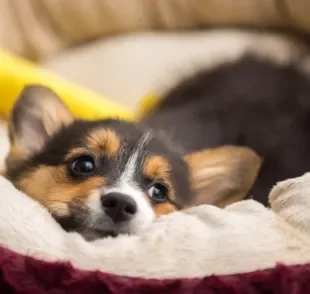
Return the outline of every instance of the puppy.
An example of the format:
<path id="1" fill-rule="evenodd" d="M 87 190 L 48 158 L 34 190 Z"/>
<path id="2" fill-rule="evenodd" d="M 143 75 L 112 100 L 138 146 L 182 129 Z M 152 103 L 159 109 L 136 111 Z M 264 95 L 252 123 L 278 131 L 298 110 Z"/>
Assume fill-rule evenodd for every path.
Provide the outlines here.
<path id="1" fill-rule="evenodd" d="M 178 147 L 166 133 L 144 124 L 127 122 L 116 119 L 85 121 L 74 118 L 68 109 L 53 91 L 41 86 L 27 86 L 22 92 L 12 111 L 9 123 L 9 135 L 11 147 L 6 163 L 5 175 L 16 187 L 43 205 L 65 230 L 79 232 L 86 240 L 93 240 L 104 237 L 122 234 L 137 234 L 145 229 L 160 216 L 191 205 L 200 197 L 199 201 L 221 205 L 243 198 L 252 185 L 259 169 L 260 159 L 254 152 L 246 148 L 226 146 L 215 149 L 202 150 L 196 153 L 183 152 L 182 143 Z M 206 136 L 200 132 L 199 136 Z"/>
<path id="2" fill-rule="evenodd" d="M 247 55 L 233 62 L 222 64 L 212 69 L 200 71 L 180 82 L 165 94 L 158 106 L 154 109 L 143 119 L 143 123 L 158 130 L 163 129 L 174 143 L 182 145 L 185 153 L 195 152 L 207 148 L 216 148 L 223 145 L 244 146 L 254 151 L 262 158 L 263 162 L 259 173 L 254 185 L 247 196 L 267 205 L 269 192 L 277 182 L 302 175 L 310 170 L 310 80 L 309 75 L 300 69 L 301 60 L 284 64 L 280 64 L 268 59 Z"/>

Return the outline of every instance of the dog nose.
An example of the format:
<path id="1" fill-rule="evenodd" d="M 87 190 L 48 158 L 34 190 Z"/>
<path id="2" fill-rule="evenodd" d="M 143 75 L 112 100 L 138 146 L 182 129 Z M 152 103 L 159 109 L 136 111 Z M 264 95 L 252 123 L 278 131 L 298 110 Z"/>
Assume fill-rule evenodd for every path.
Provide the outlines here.
<path id="1" fill-rule="evenodd" d="M 120 222 L 127 221 L 133 218 L 137 211 L 137 206 L 135 201 L 130 197 L 126 195 L 119 193 L 110 193 L 101 197 L 101 204 L 106 214 L 110 216 L 114 222 Z"/>

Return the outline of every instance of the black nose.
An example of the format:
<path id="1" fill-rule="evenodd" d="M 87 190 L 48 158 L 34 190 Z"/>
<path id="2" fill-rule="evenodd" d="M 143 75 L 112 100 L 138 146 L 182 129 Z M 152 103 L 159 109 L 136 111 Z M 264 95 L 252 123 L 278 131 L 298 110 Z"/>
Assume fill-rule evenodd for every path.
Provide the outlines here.
<path id="1" fill-rule="evenodd" d="M 101 197 L 101 203 L 104 210 L 106 214 L 110 216 L 114 222 L 118 222 L 127 221 L 134 217 L 134 216 L 137 211 L 137 206 L 135 201 L 130 197 L 126 195 L 119 193 L 110 193 Z"/>

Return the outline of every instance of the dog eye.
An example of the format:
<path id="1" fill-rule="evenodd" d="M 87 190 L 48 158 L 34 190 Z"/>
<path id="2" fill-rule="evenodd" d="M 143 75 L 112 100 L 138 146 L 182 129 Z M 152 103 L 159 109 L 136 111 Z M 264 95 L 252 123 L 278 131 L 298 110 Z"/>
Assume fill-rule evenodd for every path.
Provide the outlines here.
<path id="1" fill-rule="evenodd" d="M 76 175 L 83 175 L 92 173 L 95 167 L 95 163 L 93 158 L 91 156 L 87 155 L 83 156 L 82 156 L 73 161 L 71 165 L 71 171 Z"/>
<path id="2" fill-rule="evenodd" d="M 167 189 L 163 184 L 157 183 L 151 186 L 148 191 L 148 195 L 151 197 L 152 201 L 159 203 L 162 203 L 167 201 L 167 193 L 168 193 Z"/>

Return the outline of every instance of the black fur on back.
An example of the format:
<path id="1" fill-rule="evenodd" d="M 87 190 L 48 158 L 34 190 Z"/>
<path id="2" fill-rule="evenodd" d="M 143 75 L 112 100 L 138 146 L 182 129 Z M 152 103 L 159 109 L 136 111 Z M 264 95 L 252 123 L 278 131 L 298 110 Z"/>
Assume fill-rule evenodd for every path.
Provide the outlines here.
<path id="1" fill-rule="evenodd" d="M 166 95 L 158 107 L 149 116 L 144 119 L 144 123 L 156 129 L 163 129 L 175 143 L 179 144 L 184 149 L 184 153 L 227 144 L 248 146 L 264 158 L 262 169 L 252 190 L 249 195 L 267 205 L 267 197 L 270 190 L 276 182 L 301 175 L 310 170 L 310 78 L 293 64 L 280 65 L 268 60 L 245 56 L 240 60 L 222 65 L 210 70 L 202 71 L 180 83 Z"/>

